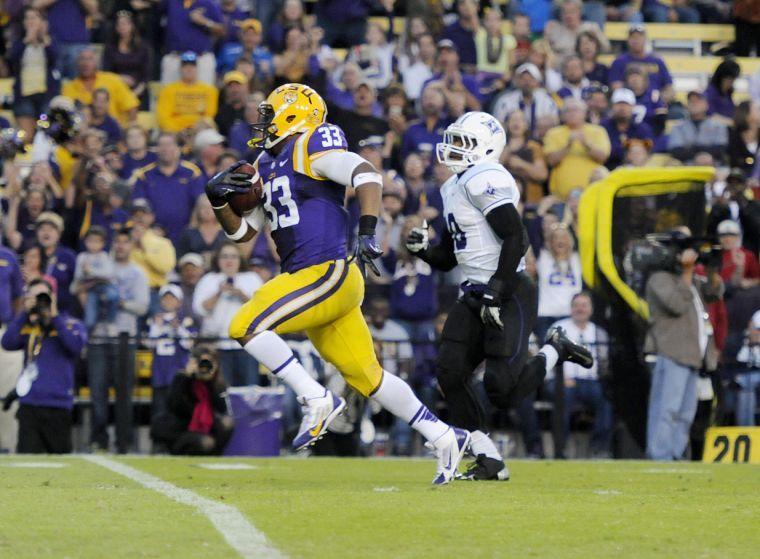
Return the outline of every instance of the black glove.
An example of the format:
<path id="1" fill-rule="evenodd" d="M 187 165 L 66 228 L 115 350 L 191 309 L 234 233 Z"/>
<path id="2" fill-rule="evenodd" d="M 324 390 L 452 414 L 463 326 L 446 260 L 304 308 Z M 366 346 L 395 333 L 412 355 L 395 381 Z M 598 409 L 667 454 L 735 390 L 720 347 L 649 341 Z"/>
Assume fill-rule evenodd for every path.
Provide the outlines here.
<path id="1" fill-rule="evenodd" d="M 228 201 L 231 195 L 248 193 L 251 187 L 251 180 L 254 176 L 247 173 L 235 172 L 240 166 L 247 163 L 245 160 L 240 160 L 214 175 L 206 184 L 205 191 L 208 198 L 213 208 L 219 208 L 225 205 Z"/>
<path id="2" fill-rule="evenodd" d="M 366 279 L 366 267 L 369 267 L 372 272 L 377 276 L 381 275 L 379 270 L 373 261 L 383 255 L 375 236 L 375 228 L 377 221 L 377 217 L 364 215 L 360 217 L 358 239 L 355 252 L 355 258 L 362 274 Z"/>
<path id="3" fill-rule="evenodd" d="M 490 326 L 499 330 L 503 330 L 504 325 L 500 315 L 500 311 L 502 298 L 502 281 L 492 278 L 487 285 L 482 297 L 480 313 L 481 319 L 485 325 Z"/>
<path id="4" fill-rule="evenodd" d="M 15 400 L 19 398 L 15 388 L 9 392 L 2 400 L 2 411 L 7 412 L 10 408 Z"/>

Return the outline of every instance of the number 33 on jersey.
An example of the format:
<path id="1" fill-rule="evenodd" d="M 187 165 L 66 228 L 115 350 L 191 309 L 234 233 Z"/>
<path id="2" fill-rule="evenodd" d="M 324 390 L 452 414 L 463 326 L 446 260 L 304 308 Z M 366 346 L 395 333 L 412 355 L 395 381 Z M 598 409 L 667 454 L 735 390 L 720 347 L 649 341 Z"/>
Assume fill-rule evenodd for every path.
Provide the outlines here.
<path id="1" fill-rule="evenodd" d="M 254 164 L 262 177 L 264 198 L 263 205 L 245 217 L 255 229 L 260 230 L 265 221 L 269 224 L 281 261 L 282 271 L 286 272 L 336 259 L 346 258 L 347 214 L 343 207 L 346 187 L 320 176 L 312 170 L 311 163 L 328 152 L 336 150 L 347 151 L 347 143 L 343 130 L 326 122 L 308 133 L 304 133 L 295 142 L 289 142 L 279 154 L 263 152 Z"/>

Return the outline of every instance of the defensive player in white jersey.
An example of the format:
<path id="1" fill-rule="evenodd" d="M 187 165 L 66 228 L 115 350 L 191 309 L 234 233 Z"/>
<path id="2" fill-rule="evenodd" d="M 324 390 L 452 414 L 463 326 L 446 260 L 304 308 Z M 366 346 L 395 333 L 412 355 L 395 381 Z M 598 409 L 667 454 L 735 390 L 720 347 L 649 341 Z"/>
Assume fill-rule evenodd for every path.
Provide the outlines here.
<path id="1" fill-rule="evenodd" d="M 451 424 L 472 431 L 471 451 L 477 458 L 464 475 L 464 479 L 485 480 L 505 480 L 510 476 L 502 457 L 488 436 L 485 411 L 473 391 L 471 383 L 474 370 L 485 359 L 484 385 L 489 399 L 498 409 L 512 407 L 540 385 L 549 369 L 567 359 L 588 368 L 593 362 L 590 352 L 567 338 L 559 327 L 549 331 L 545 344 L 536 356 L 530 357 L 527 343 L 537 315 L 537 294 L 535 284 L 524 271 L 524 255 L 528 246 L 527 236 L 517 209 L 520 194 L 512 175 L 498 162 L 506 142 L 504 129 L 495 117 L 483 112 L 467 112 L 445 130 L 443 141 L 437 145 L 437 159 L 455 173 L 441 186 L 447 230 L 438 245 L 431 247 L 427 228 L 415 228 L 405 243 L 409 250 L 435 268 L 447 271 L 459 266 L 465 279 L 461 287 L 461 296 L 450 311 L 443 332 L 437 368 L 438 381 L 450 410 Z"/>

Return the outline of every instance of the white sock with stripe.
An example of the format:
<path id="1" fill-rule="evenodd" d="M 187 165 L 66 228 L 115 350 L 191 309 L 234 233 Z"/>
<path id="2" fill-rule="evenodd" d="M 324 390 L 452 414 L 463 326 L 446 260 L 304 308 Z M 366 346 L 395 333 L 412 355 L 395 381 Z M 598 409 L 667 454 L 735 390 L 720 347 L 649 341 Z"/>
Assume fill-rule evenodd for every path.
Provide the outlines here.
<path id="1" fill-rule="evenodd" d="M 543 355 L 545 359 L 546 363 L 546 372 L 551 371 L 556 365 L 559 359 L 559 355 L 556 349 L 552 346 L 546 343 L 539 351 L 539 355 Z"/>
<path id="2" fill-rule="evenodd" d="M 494 443 L 487 434 L 481 431 L 471 431 L 471 451 L 476 457 L 481 454 L 483 454 L 490 458 L 503 461 L 503 458 L 500 454 Z"/>
<path id="3" fill-rule="evenodd" d="M 244 347 L 245 351 L 267 367 L 277 378 L 286 384 L 299 396 L 311 398 L 324 396 L 326 389 L 315 380 L 309 374 L 298 361 L 292 351 L 281 337 L 273 331 L 265 331 L 253 337 Z"/>
<path id="4" fill-rule="evenodd" d="M 393 414 L 405 421 L 429 441 L 434 442 L 448 430 L 449 426 L 440 420 L 421 403 L 408 384 L 398 377 L 384 370 L 382 383 L 371 397 Z"/>

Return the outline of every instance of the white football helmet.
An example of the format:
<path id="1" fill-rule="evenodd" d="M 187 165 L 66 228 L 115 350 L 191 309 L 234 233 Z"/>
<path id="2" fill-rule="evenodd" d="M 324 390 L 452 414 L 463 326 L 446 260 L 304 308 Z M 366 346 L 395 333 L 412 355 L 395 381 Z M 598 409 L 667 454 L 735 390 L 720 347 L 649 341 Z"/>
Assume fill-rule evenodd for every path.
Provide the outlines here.
<path id="1" fill-rule="evenodd" d="M 467 112 L 446 128 L 443 138 L 443 142 L 437 144 L 436 149 L 437 159 L 455 173 L 461 173 L 473 165 L 488 161 L 498 162 L 506 143 L 506 137 L 504 129 L 499 121 L 489 113 L 474 111 Z"/>

